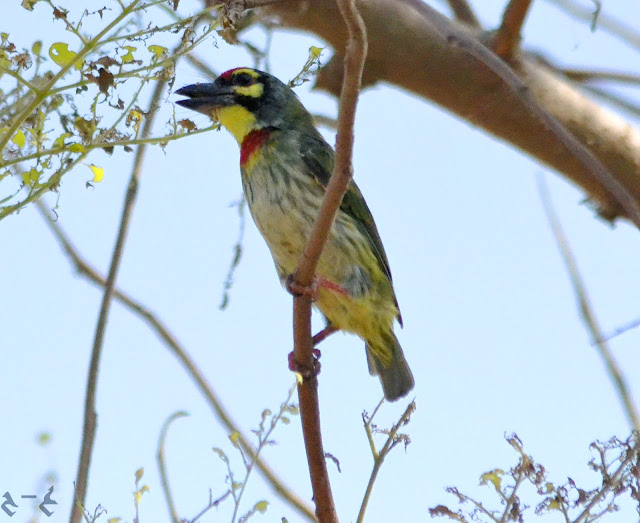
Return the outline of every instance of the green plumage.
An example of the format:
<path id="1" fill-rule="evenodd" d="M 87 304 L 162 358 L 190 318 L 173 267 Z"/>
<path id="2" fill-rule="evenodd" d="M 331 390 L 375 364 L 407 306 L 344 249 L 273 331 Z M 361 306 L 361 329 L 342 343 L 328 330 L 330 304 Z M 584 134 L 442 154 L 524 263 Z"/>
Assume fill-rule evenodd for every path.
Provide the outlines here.
<path id="1" fill-rule="evenodd" d="M 221 75 L 214 84 L 198 84 L 183 89 L 178 92 L 192 98 L 181 105 L 209 114 L 213 113 L 234 135 L 241 146 L 241 170 L 243 187 L 250 211 L 273 256 L 277 271 L 282 281 L 295 271 L 313 226 L 333 169 L 334 152 L 313 125 L 312 118 L 290 88 L 271 75 L 250 69 L 235 69 Z M 316 276 L 341 288 L 343 293 L 321 284 L 314 304 L 334 327 L 358 335 L 365 341 L 370 372 L 380 377 L 386 399 L 392 401 L 406 395 L 414 386 L 413 378 L 393 329 L 394 321 L 402 322 L 393 287 L 389 263 L 372 215 L 357 185 L 353 181 L 344 197 L 316 271 Z"/>

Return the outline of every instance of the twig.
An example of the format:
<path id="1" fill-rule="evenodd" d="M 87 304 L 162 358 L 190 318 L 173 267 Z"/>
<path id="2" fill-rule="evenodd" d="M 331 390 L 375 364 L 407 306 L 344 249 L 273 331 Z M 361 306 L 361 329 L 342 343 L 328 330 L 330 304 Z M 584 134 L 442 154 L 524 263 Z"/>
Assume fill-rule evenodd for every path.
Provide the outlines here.
<path id="1" fill-rule="evenodd" d="M 352 178 L 352 155 L 354 139 L 353 130 L 357 103 L 367 49 L 366 28 L 353 0 L 338 0 L 338 6 L 348 29 L 348 42 L 345 55 L 345 71 L 339 104 L 334 171 L 328 184 L 325 195 L 313 229 L 293 278 L 295 282 L 305 286 L 310 285 L 337 211 Z M 316 377 L 302 381 L 298 387 L 301 420 L 317 516 L 321 523 L 338 521 L 331 490 L 322 442 Z M 306 296 L 295 296 L 293 302 L 294 357 L 299 366 L 309 368 L 313 366 L 311 327 L 311 299 Z"/>
<path id="2" fill-rule="evenodd" d="M 156 456 L 158 464 L 161 479 L 161 483 L 168 508 L 172 523 L 180 523 L 180 521 L 175 505 L 172 494 L 170 489 L 165 459 L 165 443 L 166 437 L 170 424 L 178 418 L 188 416 L 188 413 L 183 411 L 179 411 L 170 416 L 163 425 L 158 444 L 158 448 Z"/>
<path id="3" fill-rule="evenodd" d="M 627 450 L 627 456 L 622 462 L 618 468 L 613 474 L 609 476 L 608 480 L 603 482 L 602 486 L 581 513 L 572 523 L 580 523 L 583 521 L 595 521 L 595 519 L 588 520 L 591 510 L 612 490 L 620 487 L 620 479 L 624 473 L 626 468 L 635 460 L 638 460 L 638 447 L 634 447 Z M 603 471 L 606 472 L 606 465 L 604 465 Z"/>
<path id="4" fill-rule="evenodd" d="M 480 29 L 481 25 L 473 9 L 467 0 L 447 0 L 448 3 L 455 17 L 455 19 L 472 27 Z"/>
<path id="5" fill-rule="evenodd" d="M 608 374 L 616 389 L 632 429 L 640 432 L 640 417 L 632 399 L 631 394 L 620 369 L 603 337 L 573 255 L 561 226 L 554 211 L 544 178 L 541 174 L 538 178 L 538 188 L 547 219 L 553 231 L 557 244 L 567 268 L 578 303 L 579 310 L 586 327 L 590 333 L 604 363 Z"/>
<path id="6" fill-rule="evenodd" d="M 239 435 L 238 440 L 245 452 L 255 461 L 257 466 L 275 492 L 284 500 L 294 507 L 299 513 L 310 521 L 314 521 L 315 517 L 312 510 L 292 492 L 262 460 L 256 458 L 251 445 L 246 437 L 239 430 L 219 398 L 213 390 L 186 351 L 180 344 L 177 339 L 156 315 L 143 305 L 120 290 L 114 289 L 114 298 L 132 312 L 140 317 L 158 336 L 180 362 L 187 373 L 198 387 L 220 423 L 224 425 L 229 433 L 235 433 Z M 42 216 L 72 264 L 80 275 L 99 286 L 104 287 L 106 283 L 105 279 L 79 255 L 76 249 L 58 223 L 49 219 L 46 207 L 42 200 L 37 200 L 36 205 Z"/>
<path id="7" fill-rule="evenodd" d="M 221 496 L 215 500 L 213 500 L 212 494 L 210 489 L 209 496 L 209 502 L 207 506 L 203 509 L 195 516 L 186 523 L 194 523 L 198 520 L 212 508 L 216 507 L 228 497 L 232 494 L 232 489 L 230 489 Z"/>
<path id="8" fill-rule="evenodd" d="M 278 414 L 272 417 L 270 426 L 266 433 L 263 434 L 261 429 L 259 435 L 259 443 L 254 455 L 249 463 L 244 462 L 247 469 L 240 491 L 235 499 L 235 506 L 231 521 L 233 523 L 235 523 L 240 506 L 241 501 L 247 485 L 250 476 L 255 466 L 261 452 L 265 446 L 271 443 L 270 438 L 278 423 L 282 418 L 285 412 L 289 406 L 295 389 L 295 383 L 294 386 L 289 390 L 288 395 L 284 402 L 282 403 Z M 262 430 L 262 425 L 260 427 Z"/>
<path id="9" fill-rule="evenodd" d="M 604 30 L 615 36 L 628 45 L 640 50 L 640 32 L 634 27 L 608 15 L 602 12 L 598 12 L 597 8 L 591 7 L 586 7 L 573 0 L 546 0 L 550 3 L 554 4 L 559 8 L 567 12 L 576 18 L 584 20 L 590 23 L 592 30 L 599 29 Z"/>
<path id="10" fill-rule="evenodd" d="M 593 70 L 571 69 L 557 69 L 560 73 L 565 75 L 570 79 L 577 82 L 582 82 L 603 81 L 614 82 L 636 86 L 640 85 L 640 75 L 636 74 L 613 71 L 605 70 Z"/>
<path id="11" fill-rule="evenodd" d="M 529 11 L 531 6 L 532 0 L 510 0 L 504 11 L 501 25 L 493 39 L 492 46 L 495 53 L 499 56 L 506 60 L 512 57 L 514 53 L 518 48 L 521 37 L 522 26 Z"/>
<path id="12" fill-rule="evenodd" d="M 386 457 L 397 441 L 395 438 L 398 431 L 407 421 L 416 408 L 415 401 L 411 401 L 397 423 L 393 427 L 383 447 L 378 454 L 375 452 L 375 448 L 371 449 L 374 451 L 374 465 L 364 496 L 357 519 L 357 523 L 362 523 L 372 491 L 375 482 L 380 469 Z M 365 421 L 365 428 L 369 434 L 370 430 L 370 426 Z M 369 424 L 373 417 L 369 419 Z M 370 436 L 370 441 L 372 441 Z"/>
<path id="13" fill-rule="evenodd" d="M 76 489 L 70 523 L 80 523 L 82 511 L 81 507 L 85 505 L 88 476 L 91 462 L 91 457 L 97 426 L 97 416 L 95 408 L 95 400 L 99 367 L 105 332 L 116 280 L 123 252 L 133 208 L 136 200 L 139 181 L 146 150 L 146 144 L 142 144 L 137 147 L 133 167 L 126 194 L 117 238 L 114 247 L 95 332 L 86 390 L 83 433 L 82 443 L 76 479 Z M 147 115 L 142 128 L 141 138 L 149 138 L 152 128 L 157 105 L 167 82 L 158 80 L 151 97 Z"/>

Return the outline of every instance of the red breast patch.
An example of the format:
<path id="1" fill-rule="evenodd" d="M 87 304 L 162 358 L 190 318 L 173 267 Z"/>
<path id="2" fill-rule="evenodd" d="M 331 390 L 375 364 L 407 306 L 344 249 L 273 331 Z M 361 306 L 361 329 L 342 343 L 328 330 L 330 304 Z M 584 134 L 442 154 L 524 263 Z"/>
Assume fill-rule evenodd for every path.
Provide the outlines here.
<path id="1" fill-rule="evenodd" d="M 244 139 L 241 146 L 240 157 L 240 164 L 244 165 L 257 150 L 261 148 L 268 138 L 271 132 L 266 129 L 258 129 L 250 132 Z"/>

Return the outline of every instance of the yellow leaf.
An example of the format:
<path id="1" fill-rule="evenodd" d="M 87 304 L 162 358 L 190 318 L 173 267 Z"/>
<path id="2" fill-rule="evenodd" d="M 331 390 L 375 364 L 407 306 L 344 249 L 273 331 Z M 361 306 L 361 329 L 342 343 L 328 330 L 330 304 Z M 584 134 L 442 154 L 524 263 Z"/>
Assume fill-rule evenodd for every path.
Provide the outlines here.
<path id="1" fill-rule="evenodd" d="M 264 500 L 259 502 L 254 506 L 254 510 L 259 512 L 263 514 L 265 513 L 269 504 L 267 501 Z"/>
<path id="2" fill-rule="evenodd" d="M 21 175 L 23 182 L 27 185 L 33 185 L 39 180 L 40 172 L 35 167 L 30 170 L 31 171 L 25 172 L 24 171 Z"/>
<path id="3" fill-rule="evenodd" d="M 492 483 L 497 492 L 501 492 L 501 483 L 502 479 L 500 477 L 504 475 L 504 471 L 501 469 L 495 469 L 495 470 L 487 472 L 481 475 L 480 480 L 480 485 L 484 485 L 488 483 L 488 482 Z"/>
<path id="4" fill-rule="evenodd" d="M 166 57 L 168 53 L 168 49 L 165 47 L 157 45 L 149 45 L 148 50 L 154 54 L 156 58 L 160 59 Z"/>
<path id="5" fill-rule="evenodd" d="M 131 46 L 123 46 L 122 49 L 127 50 L 126 54 L 121 57 L 122 62 L 124 63 L 128 63 L 134 61 L 134 57 L 132 52 L 136 50 L 138 48 Z"/>
<path id="6" fill-rule="evenodd" d="M 75 152 L 84 153 L 86 152 L 86 148 L 81 144 L 77 143 L 74 143 L 69 146 L 68 150 L 71 152 Z"/>
<path id="7" fill-rule="evenodd" d="M 42 48 L 42 41 L 38 40 L 32 45 L 32 51 L 34 54 L 39 56 L 41 54 Z"/>
<path id="8" fill-rule="evenodd" d="M 23 131 L 22 130 L 18 130 L 11 140 L 14 144 L 21 148 L 25 145 L 26 141 L 25 135 Z"/>
<path id="9" fill-rule="evenodd" d="M 142 478 L 144 474 L 144 468 L 139 468 L 135 473 L 136 482 L 139 482 Z M 97 175 L 96 171 L 93 169 L 100 169 L 94 166 L 89 166 L 92 170 Z M 101 168 L 100 172 L 101 170 L 103 175 L 103 171 Z M 96 181 L 95 178 L 94 181 Z M 101 180 L 96 180 L 99 181 Z"/>
<path id="10" fill-rule="evenodd" d="M 324 48 L 320 48 L 315 46 L 311 46 L 309 49 L 309 56 L 311 60 L 314 60 L 319 58 Z"/>
<path id="11" fill-rule="evenodd" d="M 53 61 L 58 65 L 62 67 L 66 66 L 74 61 L 77 55 L 77 53 L 68 50 L 68 44 L 63 42 L 59 42 L 52 45 L 49 50 L 49 54 Z M 80 60 L 74 66 L 76 70 L 80 70 L 84 62 Z"/>
<path id="12" fill-rule="evenodd" d="M 229 437 L 229 438 L 233 445 L 237 448 L 239 448 L 239 444 L 240 436 L 239 432 L 235 431 L 237 432 L 233 432 Z"/>
<path id="13" fill-rule="evenodd" d="M 122 518 L 116 517 L 112 518 L 109 518 L 107 521 L 107 523 L 118 523 L 122 520 L 120 519 Z"/>
<path id="14" fill-rule="evenodd" d="M 88 165 L 94 175 L 92 182 L 98 183 L 103 180 L 104 174 L 104 169 L 93 165 Z M 136 481 L 139 481 L 142 477 L 144 471 L 143 467 L 136 472 Z"/>

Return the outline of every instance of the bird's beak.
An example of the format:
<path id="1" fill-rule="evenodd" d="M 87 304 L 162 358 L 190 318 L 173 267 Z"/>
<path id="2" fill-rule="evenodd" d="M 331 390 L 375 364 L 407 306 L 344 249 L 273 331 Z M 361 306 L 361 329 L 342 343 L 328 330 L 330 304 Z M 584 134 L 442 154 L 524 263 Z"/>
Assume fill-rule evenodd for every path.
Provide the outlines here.
<path id="1" fill-rule="evenodd" d="M 235 94 L 231 86 L 220 86 L 214 83 L 199 83 L 183 87 L 175 92 L 175 94 L 186 96 L 186 99 L 176 101 L 177 104 L 189 109 L 208 115 L 211 115 L 212 110 L 222 107 L 233 105 L 235 103 Z"/>

